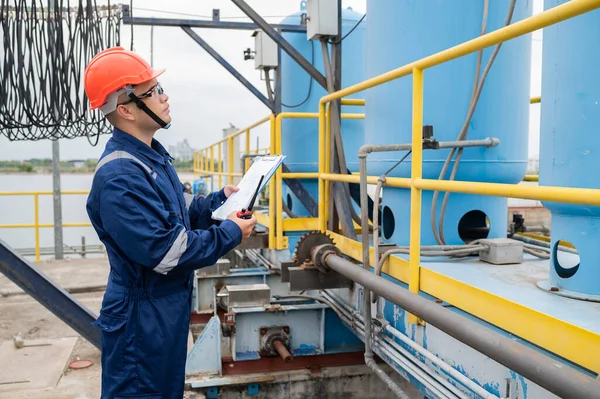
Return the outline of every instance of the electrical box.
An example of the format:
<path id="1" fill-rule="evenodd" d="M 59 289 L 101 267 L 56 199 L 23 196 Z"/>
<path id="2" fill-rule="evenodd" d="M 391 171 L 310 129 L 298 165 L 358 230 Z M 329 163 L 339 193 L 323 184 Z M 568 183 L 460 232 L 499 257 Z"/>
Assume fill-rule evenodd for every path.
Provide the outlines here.
<path id="1" fill-rule="evenodd" d="M 486 239 L 478 240 L 479 244 L 483 245 L 486 248 L 480 252 L 479 257 L 481 261 L 497 265 L 522 263 L 523 259 L 523 243 L 519 241 L 507 238 L 497 238 L 495 239 Z"/>
<path id="2" fill-rule="evenodd" d="M 319 40 L 323 37 L 329 37 L 338 35 L 338 0 L 307 0 L 307 40 Z"/>
<path id="3" fill-rule="evenodd" d="M 278 46 L 270 37 L 261 30 L 256 30 L 253 34 L 255 41 L 255 69 L 276 68 L 278 65 Z"/>

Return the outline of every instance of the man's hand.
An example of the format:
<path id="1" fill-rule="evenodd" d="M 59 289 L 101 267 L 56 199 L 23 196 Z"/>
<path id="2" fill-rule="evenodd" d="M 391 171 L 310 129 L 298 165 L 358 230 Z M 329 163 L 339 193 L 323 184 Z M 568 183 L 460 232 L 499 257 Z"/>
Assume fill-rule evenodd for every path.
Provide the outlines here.
<path id="1" fill-rule="evenodd" d="M 224 188 L 224 193 L 227 199 L 232 193 L 239 191 L 239 189 L 237 186 L 231 185 L 226 185 Z"/>
<path id="2" fill-rule="evenodd" d="M 237 224 L 240 228 L 242 232 L 242 242 L 246 240 L 252 233 L 257 222 L 256 218 L 253 214 L 250 219 L 242 219 L 237 217 L 237 212 L 233 212 L 226 218 L 232 221 Z"/>

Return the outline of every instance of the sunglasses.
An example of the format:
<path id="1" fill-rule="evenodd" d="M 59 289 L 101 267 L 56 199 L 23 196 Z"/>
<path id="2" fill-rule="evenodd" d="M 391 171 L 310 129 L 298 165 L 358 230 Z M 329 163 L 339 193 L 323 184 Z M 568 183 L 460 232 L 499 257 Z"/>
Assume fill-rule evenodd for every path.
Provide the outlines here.
<path id="1" fill-rule="evenodd" d="M 156 92 L 159 96 L 163 94 L 164 94 L 164 90 L 160 84 L 161 83 L 158 83 L 145 92 L 137 96 L 137 98 L 141 100 L 142 99 L 150 97 Z M 124 105 L 132 102 L 134 101 L 130 99 L 130 100 L 127 101 L 116 105 Z"/>

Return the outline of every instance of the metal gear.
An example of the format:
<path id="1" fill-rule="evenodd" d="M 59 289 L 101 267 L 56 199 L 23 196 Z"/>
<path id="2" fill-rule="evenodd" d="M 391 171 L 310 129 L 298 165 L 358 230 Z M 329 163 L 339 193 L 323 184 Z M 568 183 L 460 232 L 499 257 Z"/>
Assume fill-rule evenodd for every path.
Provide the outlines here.
<path id="1" fill-rule="evenodd" d="M 297 266 L 301 266 L 305 263 L 311 263 L 311 252 L 312 248 L 318 246 L 326 244 L 330 244 L 335 245 L 333 239 L 329 236 L 319 231 L 311 231 L 305 235 L 300 238 L 296 247 L 292 260 Z"/>

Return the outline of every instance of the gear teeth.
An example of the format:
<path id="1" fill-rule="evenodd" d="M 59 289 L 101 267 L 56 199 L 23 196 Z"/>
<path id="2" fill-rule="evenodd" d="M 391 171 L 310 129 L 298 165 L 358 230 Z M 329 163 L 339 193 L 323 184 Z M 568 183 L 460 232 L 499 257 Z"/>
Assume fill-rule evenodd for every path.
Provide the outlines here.
<path id="1" fill-rule="evenodd" d="M 307 262 L 310 262 L 310 252 L 313 247 L 324 244 L 330 243 L 335 245 L 333 239 L 327 234 L 322 233 L 319 231 L 312 231 L 300 237 L 294 253 L 292 257 L 293 262 L 297 265 L 301 266 Z"/>

